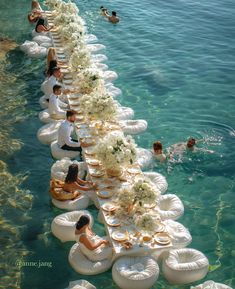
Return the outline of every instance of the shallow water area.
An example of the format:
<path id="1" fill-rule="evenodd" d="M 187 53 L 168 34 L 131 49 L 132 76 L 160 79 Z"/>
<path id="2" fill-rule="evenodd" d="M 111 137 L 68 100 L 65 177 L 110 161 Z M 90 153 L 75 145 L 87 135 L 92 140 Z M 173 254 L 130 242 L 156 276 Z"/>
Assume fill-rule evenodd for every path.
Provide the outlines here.
<path id="1" fill-rule="evenodd" d="M 170 1 L 126 2 L 121 0 L 101 2 L 82 0 L 77 1 L 81 15 L 85 20 L 89 31 L 98 37 L 98 43 L 105 45 L 106 49 L 101 52 L 108 56 L 107 65 L 120 76 L 114 83 L 123 92 L 118 98 L 122 105 L 132 107 L 135 112 L 135 118 L 145 119 L 149 122 L 147 132 L 134 137 L 140 147 L 150 148 L 153 141 L 160 139 L 165 148 L 175 143 L 182 142 L 191 136 L 204 140 L 198 146 L 205 149 L 213 150 L 214 154 L 202 153 L 186 153 L 181 161 L 172 161 L 162 165 L 154 164 L 152 170 L 160 172 L 166 177 L 169 184 L 168 192 L 177 194 L 183 201 L 186 213 L 178 220 L 191 231 L 193 241 L 190 247 L 200 250 L 208 257 L 211 265 L 209 273 L 204 280 L 195 283 L 201 283 L 206 280 L 213 280 L 235 287 L 235 234 L 234 216 L 235 154 L 235 137 L 234 95 L 235 87 L 235 57 L 233 52 L 235 47 L 234 16 L 235 8 L 232 1 L 214 2 Z M 95 276 L 82 276 L 73 271 L 67 260 L 68 254 L 73 242 L 63 244 L 50 234 L 50 226 L 52 219 L 62 211 L 51 205 L 48 190 L 52 161 L 49 148 L 39 143 L 36 137 L 36 131 L 43 125 L 38 121 L 40 85 L 43 80 L 44 61 L 27 58 L 15 45 L 31 39 L 32 26 L 28 24 L 26 16 L 31 4 L 25 0 L 14 2 L 14 8 L 10 1 L 2 0 L 0 3 L 2 24 L 0 34 L 6 40 L 0 54 L 1 104 L 0 120 L 3 124 L 0 129 L 1 144 L 0 149 L 0 184 L 5 190 L 1 191 L 2 219 L 1 224 L 3 229 L 0 233 L 4 243 L 4 251 L 11 256 L 10 262 L 2 261 L 1 267 L 5 276 L 3 288 L 17 288 L 20 282 L 20 289 L 39 289 L 66 288 L 70 280 L 86 279 L 100 289 L 117 289 L 112 280 L 111 271 Z M 99 8 L 103 4 L 110 10 L 116 10 L 121 19 L 117 26 L 110 24 L 99 13 Z M 172 288 L 161 276 L 153 288 Z M 95 231 L 101 235 L 105 233 L 103 226 L 96 222 Z M 35 265 L 15 264 L 20 260 L 35 263 Z M 96 217 L 98 211 L 92 206 L 91 213 Z M 173 287 L 189 289 L 189 285 Z M 13 281 L 10 285 L 9 276 Z M 14 18 L 14 23 L 9 20 Z"/>

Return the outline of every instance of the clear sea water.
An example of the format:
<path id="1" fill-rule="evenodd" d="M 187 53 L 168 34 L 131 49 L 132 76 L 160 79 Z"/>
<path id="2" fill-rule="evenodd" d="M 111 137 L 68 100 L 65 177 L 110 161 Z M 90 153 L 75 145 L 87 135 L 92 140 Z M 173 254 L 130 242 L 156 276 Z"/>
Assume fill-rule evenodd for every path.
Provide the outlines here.
<path id="1" fill-rule="evenodd" d="M 90 32 L 98 36 L 99 42 L 105 45 L 109 68 L 116 71 L 120 77 L 114 84 L 123 90 L 123 94 L 119 99 L 121 103 L 134 109 L 136 118 L 145 118 L 148 122 L 148 130 L 135 138 L 141 147 L 150 148 L 153 141 L 161 140 L 166 148 L 172 144 L 184 141 L 191 136 L 205 140 L 199 146 L 214 151 L 214 154 L 200 153 L 192 155 L 186 155 L 182 163 L 170 163 L 160 166 L 156 164 L 152 169 L 166 175 L 169 185 L 168 192 L 177 194 L 182 200 L 185 206 L 185 214 L 179 221 L 189 228 L 193 238 L 192 247 L 204 252 L 209 259 L 212 269 L 205 279 L 195 284 L 211 279 L 235 287 L 235 211 L 234 207 L 235 147 L 235 52 L 235 4 L 232 0 L 174 1 L 111 1 L 76 0 Z M 48 184 L 50 176 L 50 168 L 53 163 L 48 146 L 41 145 L 37 140 L 36 132 L 43 125 L 39 122 L 37 114 L 40 110 L 38 99 L 42 94 L 39 88 L 43 78 L 44 61 L 27 58 L 17 47 L 4 54 L 1 41 L 0 67 L 1 91 L 0 104 L 1 108 L 0 117 L 1 123 L 0 132 L 1 144 L 0 148 L 1 220 L 2 229 L 0 234 L 4 252 L 0 272 L 5 276 L 1 288 L 42 289 L 64 289 L 70 280 L 87 279 L 99 289 L 113 289 L 117 288 L 112 281 L 111 271 L 95 276 L 82 276 L 73 271 L 67 260 L 68 253 L 72 243 L 62 244 L 50 234 L 50 223 L 55 216 L 62 212 L 51 205 L 48 193 Z M 12 46 L 31 38 L 30 32 L 32 28 L 27 22 L 26 16 L 31 0 L 11 1 L 1 0 L 0 36 L 10 38 Z M 101 5 L 118 12 L 121 22 L 115 26 L 107 22 L 98 12 Z M 20 276 L 16 262 L 20 260 L 35 262 L 52 262 L 52 267 L 22 267 Z M 154 289 L 190 288 L 190 285 L 182 286 L 170 286 L 161 275 Z M 104 227 L 96 223 L 95 231 L 100 234 L 104 233 Z M 97 215 L 96 208 L 91 208 L 93 215 Z"/>

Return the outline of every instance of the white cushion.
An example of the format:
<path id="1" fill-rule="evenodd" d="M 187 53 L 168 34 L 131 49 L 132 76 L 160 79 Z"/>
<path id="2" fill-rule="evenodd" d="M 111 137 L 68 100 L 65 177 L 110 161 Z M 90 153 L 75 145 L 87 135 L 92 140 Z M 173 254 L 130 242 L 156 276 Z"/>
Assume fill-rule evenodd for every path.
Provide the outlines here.
<path id="1" fill-rule="evenodd" d="M 149 167 L 151 165 L 153 158 L 153 156 L 150 150 L 142 148 L 138 148 L 136 149 L 137 153 L 137 162 L 142 169 L 145 168 Z"/>
<path id="2" fill-rule="evenodd" d="M 89 203 L 89 199 L 88 194 L 87 196 L 85 192 L 84 194 L 82 194 L 77 198 L 73 200 L 61 201 L 57 200 L 53 198 L 52 197 L 52 201 L 53 205 L 57 207 L 58 208 L 70 211 L 86 209 L 88 207 Z"/>
<path id="3" fill-rule="evenodd" d="M 143 132 L 147 129 L 147 125 L 148 125 L 146 120 L 138 119 L 140 120 L 125 120 L 119 121 L 120 126 L 121 126 L 124 133 L 129 134 L 138 134 Z"/>
<path id="4" fill-rule="evenodd" d="M 179 198 L 176 195 L 172 194 L 168 194 L 164 195 L 160 195 L 157 199 L 157 205 L 155 209 L 159 214 L 162 220 L 171 219 L 175 220 L 182 216 L 184 212 L 184 208 L 183 204 Z"/>
<path id="5" fill-rule="evenodd" d="M 208 281 L 207 281 L 202 284 L 198 285 L 194 287 L 195 286 L 191 286 L 190 289 L 231 289 L 233 288 L 221 283 L 217 283 L 211 280 L 210 280 Z"/>
<path id="6" fill-rule="evenodd" d="M 159 191 L 163 194 L 167 191 L 168 185 L 167 181 L 165 177 L 159 173 L 155 172 L 144 172 L 144 175 L 150 179 L 156 186 Z M 151 156 L 153 156 L 151 152 L 149 151 L 151 154 Z"/>
<path id="7" fill-rule="evenodd" d="M 72 159 L 77 157 L 81 154 L 80 153 L 79 151 L 74 151 L 64 150 L 60 148 L 57 142 L 58 141 L 55 141 L 51 143 L 51 153 L 53 157 L 53 158 L 57 159 L 61 159 L 67 157 Z"/>
<path id="8" fill-rule="evenodd" d="M 69 283 L 69 287 L 65 289 L 96 289 L 96 287 L 87 281 L 85 280 L 75 280 L 77 281 L 73 281 Z"/>
<path id="9" fill-rule="evenodd" d="M 57 139 L 58 135 L 58 130 L 60 126 L 62 121 L 58 121 L 56 122 L 52 122 L 45 125 L 40 128 L 37 133 L 37 137 L 38 139 L 41 143 L 49 145 L 50 144 Z"/>

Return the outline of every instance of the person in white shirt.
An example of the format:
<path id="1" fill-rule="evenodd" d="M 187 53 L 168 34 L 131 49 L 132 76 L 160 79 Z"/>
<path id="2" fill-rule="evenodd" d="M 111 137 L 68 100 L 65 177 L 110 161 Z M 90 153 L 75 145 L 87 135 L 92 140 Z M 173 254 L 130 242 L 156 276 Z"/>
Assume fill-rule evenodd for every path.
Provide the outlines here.
<path id="1" fill-rule="evenodd" d="M 69 109 L 66 113 L 66 120 L 63 121 L 58 131 L 58 144 L 61 149 L 66 150 L 73 151 L 77 151 L 82 152 L 82 149 L 79 142 L 78 141 L 71 138 L 71 135 L 74 129 L 74 124 L 76 117 L 76 111 L 70 110 Z"/>
<path id="2" fill-rule="evenodd" d="M 45 95 L 47 100 L 49 101 L 49 98 L 52 93 L 53 93 L 53 89 L 54 85 L 60 85 L 59 81 L 58 81 L 62 76 L 62 74 L 59 67 L 54 67 L 51 73 L 52 73 L 50 77 L 43 82 L 41 86 L 41 89 Z"/>
<path id="3" fill-rule="evenodd" d="M 61 88 L 63 88 L 59 85 L 54 85 L 53 88 L 53 92 L 50 96 L 49 101 L 49 107 L 48 107 L 51 118 L 58 119 L 65 119 L 66 115 L 66 108 L 68 108 L 68 105 L 60 100 L 59 97 L 60 96 L 62 92 Z"/>

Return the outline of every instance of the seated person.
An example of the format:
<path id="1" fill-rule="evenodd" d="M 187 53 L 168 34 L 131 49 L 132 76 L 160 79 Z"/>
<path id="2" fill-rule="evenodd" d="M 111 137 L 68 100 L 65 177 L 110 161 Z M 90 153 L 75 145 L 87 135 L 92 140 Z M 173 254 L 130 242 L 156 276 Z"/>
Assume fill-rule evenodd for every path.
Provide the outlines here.
<path id="1" fill-rule="evenodd" d="M 74 123 L 76 119 L 76 111 L 72 110 L 68 110 L 66 113 L 66 120 L 63 121 L 58 131 L 58 144 L 61 149 L 65 150 L 74 151 L 79 151 L 81 154 L 82 150 L 82 149 L 79 142 L 77 140 L 71 139 L 71 133 L 73 132 L 74 128 Z"/>
<path id="2" fill-rule="evenodd" d="M 38 11 L 42 12 L 43 11 L 38 1 L 36 0 L 32 0 L 31 5 L 32 12 L 33 11 Z"/>
<path id="3" fill-rule="evenodd" d="M 50 74 L 49 78 L 48 78 L 42 83 L 41 88 L 41 89 L 45 95 L 47 100 L 49 101 L 49 98 L 52 93 L 53 93 L 53 89 L 54 85 L 61 85 L 61 83 L 59 82 L 62 76 L 62 74 L 59 67 L 55 67 L 50 70 Z"/>
<path id="4" fill-rule="evenodd" d="M 73 200 L 79 197 L 82 194 L 78 191 L 70 192 L 64 191 L 63 187 L 65 183 L 59 180 L 54 179 L 50 181 L 50 190 L 49 190 L 51 197 L 59 201 L 64 201 Z"/>
<path id="5" fill-rule="evenodd" d="M 50 47 L 49 49 L 48 47 L 47 60 L 47 68 L 46 68 L 48 76 L 50 76 L 53 68 L 56 67 L 61 66 L 65 64 L 66 63 L 62 61 L 58 61 L 56 54 L 56 49 L 54 47 Z"/>
<path id="6" fill-rule="evenodd" d="M 163 152 L 163 147 L 161 142 L 159 141 L 157 141 L 153 143 L 153 153 L 156 159 L 162 163 L 165 162 L 166 158 L 166 156 Z"/>
<path id="7" fill-rule="evenodd" d="M 53 26 L 48 28 L 45 24 L 45 20 L 43 18 L 39 18 L 36 25 L 35 30 L 37 33 L 49 32 L 53 27 Z"/>
<path id="8" fill-rule="evenodd" d="M 75 239 L 78 244 L 79 244 L 81 252 L 89 259 L 92 261 L 99 261 L 113 257 L 112 256 L 112 249 L 109 245 L 108 247 L 109 242 L 95 234 L 90 227 L 90 220 L 88 216 L 84 215 L 82 215 L 76 224 L 75 235 Z"/>
<path id="9" fill-rule="evenodd" d="M 50 117 L 54 119 L 65 119 L 66 115 L 66 110 L 68 107 L 68 105 L 60 100 L 59 97 L 62 93 L 61 86 L 56 84 L 56 85 L 53 86 L 53 92 L 50 96 L 49 101 L 49 105 L 48 110 L 49 108 Z"/>
<path id="10" fill-rule="evenodd" d="M 78 176 L 78 165 L 74 164 L 73 164 L 69 166 L 68 172 L 64 183 L 63 188 L 65 191 L 73 193 L 74 192 L 77 190 L 88 191 L 96 188 L 96 186 L 94 183 L 80 179 Z"/>
<path id="11" fill-rule="evenodd" d="M 115 11 L 112 11 L 112 15 L 110 16 L 106 10 L 104 13 L 104 17 L 105 15 L 111 23 L 115 23 L 114 24 L 119 22 L 119 17 L 117 17 L 117 15 Z"/>
<path id="12" fill-rule="evenodd" d="M 41 12 L 37 11 L 32 11 L 32 12 L 28 14 L 28 21 L 31 23 L 36 23 L 42 16 Z"/>

